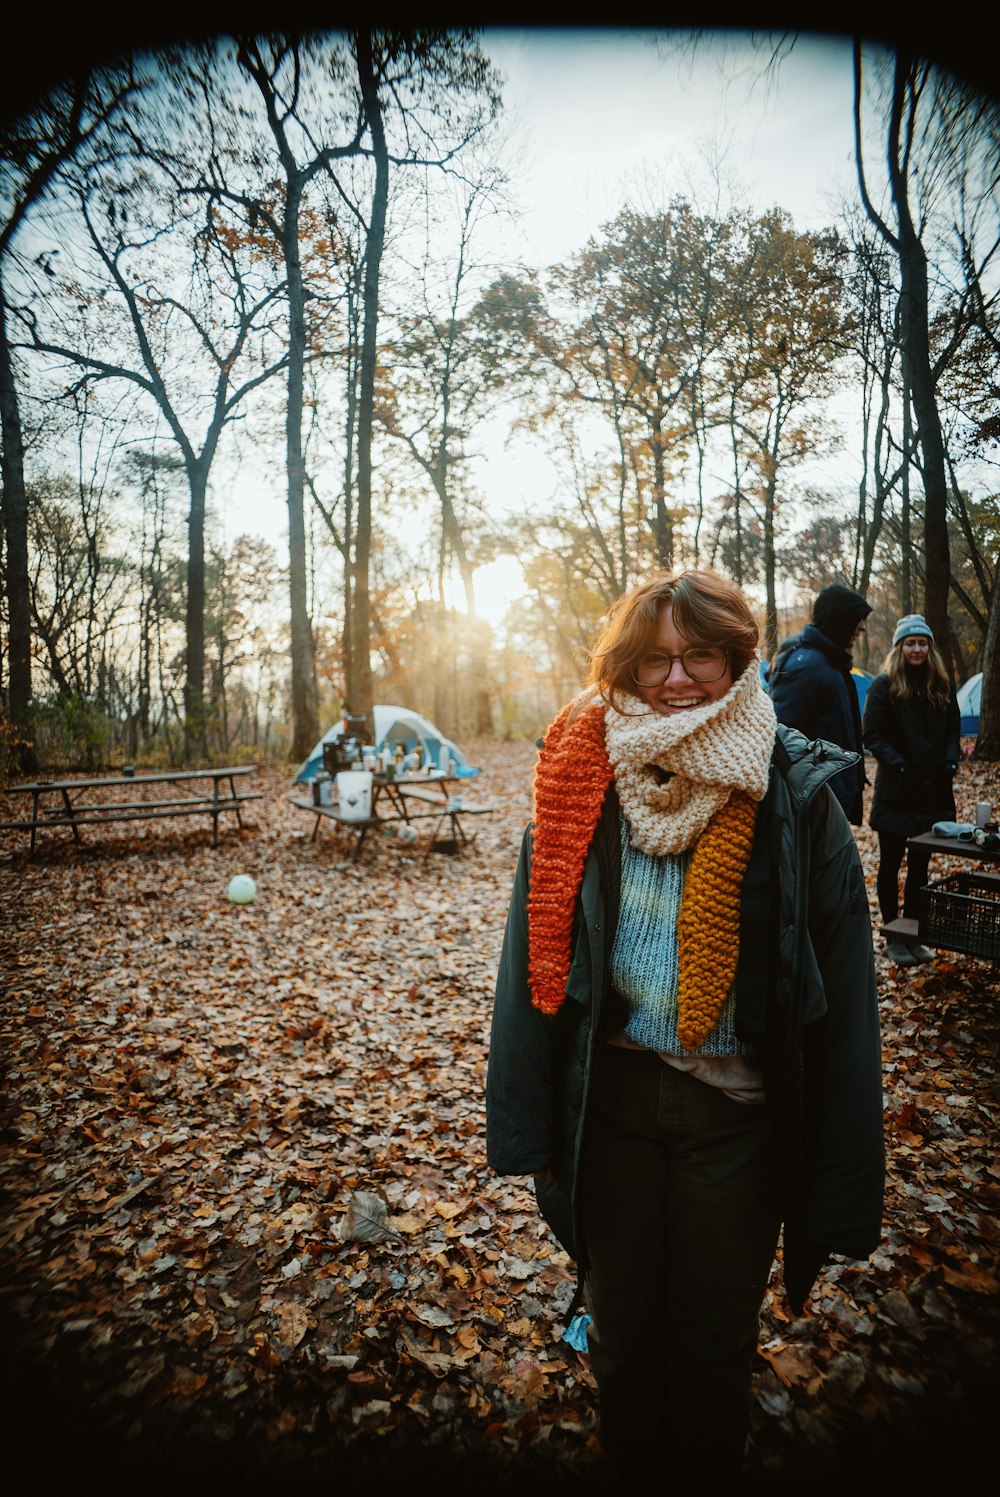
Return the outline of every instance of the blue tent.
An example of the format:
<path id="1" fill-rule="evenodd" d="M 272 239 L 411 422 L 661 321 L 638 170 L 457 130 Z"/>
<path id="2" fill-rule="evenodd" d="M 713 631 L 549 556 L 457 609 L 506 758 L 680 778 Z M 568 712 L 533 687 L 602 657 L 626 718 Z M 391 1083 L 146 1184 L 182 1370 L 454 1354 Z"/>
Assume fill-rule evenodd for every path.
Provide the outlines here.
<path id="1" fill-rule="evenodd" d="M 981 708 L 982 680 L 982 671 L 971 677 L 959 687 L 956 694 L 961 717 L 960 733 L 965 736 L 976 736 L 979 731 L 979 720 Z"/>
<path id="2" fill-rule="evenodd" d="M 872 674 L 857 667 L 851 667 L 851 673 L 858 695 L 860 709 L 863 713 L 868 690 L 874 678 Z"/>
<path id="3" fill-rule="evenodd" d="M 375 704 L 374 711 L 375 747 L 380 750 L 387 740 L 392 746 L 401 741 L 408 752 L 420 743 L 425 761 L 432 760 L 435 766 L 439 766 L 442 749 L 456 761 L 456 777 L 470 777 L 479 773 L 478 769 L 470 767 L 465 756 L 452 740 L 445 738 L 429 719 L 410 709 L 393 705 Z M 310 782 L 323 766 L 323 745 L 342 736 L 344 729 L 343 721 L 338 720 L 321 738 L 296 775 L 296 781 Z"/>

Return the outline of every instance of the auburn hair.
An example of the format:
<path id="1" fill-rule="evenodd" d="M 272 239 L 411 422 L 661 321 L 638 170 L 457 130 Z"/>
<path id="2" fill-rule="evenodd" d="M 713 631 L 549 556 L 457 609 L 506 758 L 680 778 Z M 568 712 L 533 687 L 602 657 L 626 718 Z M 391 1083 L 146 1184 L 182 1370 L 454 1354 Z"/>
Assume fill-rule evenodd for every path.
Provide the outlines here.
<path id="1" fill-rule="evenodd" d="M 636 698 L 638 692 L 631 674 L 635 665 L 653 646 L 658 633 L 662 608 L 670 605 L 674 627 L 693 645 L 715 646 L 727 650 L 733 681 L 740 677 L 754 657 L 759 639 L 759 627 L 741 590 L 730 580 L 708 569 L 655 574 L 613 603 L 589 651 L 590 663 L 587 684 L 618 711 L 622 710 L 620 699 L 623 694 Z"/>
<path id="2" fill-rule="evenodd" d="M 929 651 L 926 664 L 927 676 L 927 694 L 930 704 L 939 711 L 947 711 L 951 697 L 951 687 L 944 661 L 934 642 L 928 638 Z M 904 640 L 900 640 L 888 652 L 881 667 L 888 677 L 890 701 L 908 703 L 914 695 L 911 681 L 902 648 Z"/>

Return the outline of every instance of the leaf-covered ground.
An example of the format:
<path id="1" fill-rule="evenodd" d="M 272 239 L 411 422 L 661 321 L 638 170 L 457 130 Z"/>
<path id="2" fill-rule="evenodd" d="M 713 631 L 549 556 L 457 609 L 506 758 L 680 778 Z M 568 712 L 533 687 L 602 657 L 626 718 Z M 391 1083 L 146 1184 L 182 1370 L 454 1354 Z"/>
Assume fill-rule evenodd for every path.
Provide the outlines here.
<path id="1" fill-rule="evenodd" d="M 343 1482 L 416 1483 L 448 1479 L 493 1492 L 604 1490 L 589 1363 L 559 1338 L 575 1280 L 522 1182 L 495 1178 L 485 1166 L 483 1093 L 493 981 L 521 830 L 528 816 L 532 746 L 475 744 L 476 797 L 497 799 L 503 810 L 475 821 L 476 843 L 457 856 L 379 841 L 351 868 L 328 825 L 311 843 L 312 818 L 290 806 L 291 775 L 272 768 L 254 777 L 267 794 L 213 851 L 205 822 L 176 820 L 89 833 L 84 850 L 53 833 L 32 863 L 9 833 L 0 844 L 4 1084 L 0 1164 L 5 1456 L 17 1493 L 146 1490 L 337 1490 Z M 761 1490 L 926 1490 L 970 1476 L 992 1437 L 998 1388 L 997 1038 L 1000 965 L 948 954 L 909 972 L 888 965 L 878 939 L 890 1174 L 884 1243 L 869 1264 L 837 1263 L 824 1270 L 808 1315 L 791 1319 L 776 1271 L 763 1313 L 750 1466 Z M 980 798 L 1000 802 L 998 770 L 966 764 L 959 775 L 960 817 Z M 252 906 L 229 905 L 225 885 L 235 872 L 251 872 L 260 890 Z M 873 884 L 873 837 L 865 828 L 858 839 Z M 932 877 L 962 865 L 935 861 Z"/>

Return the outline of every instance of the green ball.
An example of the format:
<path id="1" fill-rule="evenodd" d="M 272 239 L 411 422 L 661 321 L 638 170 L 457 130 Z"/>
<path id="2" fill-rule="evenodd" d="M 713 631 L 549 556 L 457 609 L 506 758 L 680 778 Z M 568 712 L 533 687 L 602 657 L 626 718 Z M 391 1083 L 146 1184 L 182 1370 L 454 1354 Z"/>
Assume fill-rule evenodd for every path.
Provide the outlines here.
<path id="1" fill-rule="evenodd" d="M 236 904 L 248 904 L 254 900 L 256 893 L 256 884 L 251 876 L 244 874 L 234 876 L 230 881 L 227 890 L 230 901 Z"/>

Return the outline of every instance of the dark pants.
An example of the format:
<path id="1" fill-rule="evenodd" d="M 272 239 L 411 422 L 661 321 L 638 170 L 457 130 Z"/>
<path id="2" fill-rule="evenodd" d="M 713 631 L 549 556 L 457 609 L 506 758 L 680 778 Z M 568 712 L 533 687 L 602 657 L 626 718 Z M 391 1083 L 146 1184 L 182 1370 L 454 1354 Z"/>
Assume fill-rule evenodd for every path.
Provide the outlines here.
<path id="1" fill-rule="evenodd" d="M 749 1426 L 751 1370 L 758 1336 L 758 1314 L 774 1256 L 779 1226 L 776 1149 L 766 1109 L 742 1104 L 664 1063 L 655 1054 L 605 1045 L 598 1048 L 581 1177 L 583 1224 L 590 1267 L 587 1276 L 591 1361 L 599 1392 L 601 1440 L 608 1457 L 627 1480 L 657 1469 L 666 1483 L 671 1474 L 737 1479 Z"/>
<path id="2" fill-rule="evenodd" d="M 927 851 L 907 849 L 907 837 L 880 830 L 878 834 L 879 846 L 879 861 L 876 886 L 881 918 L 887 923 L 895 919 L 898 911 L 898 875 L 905 855 L 907 864 L 903 901 L 903 916 L 917 919 L 919 912 L 919 890 L 927 881 L 931 854 Z"/>

